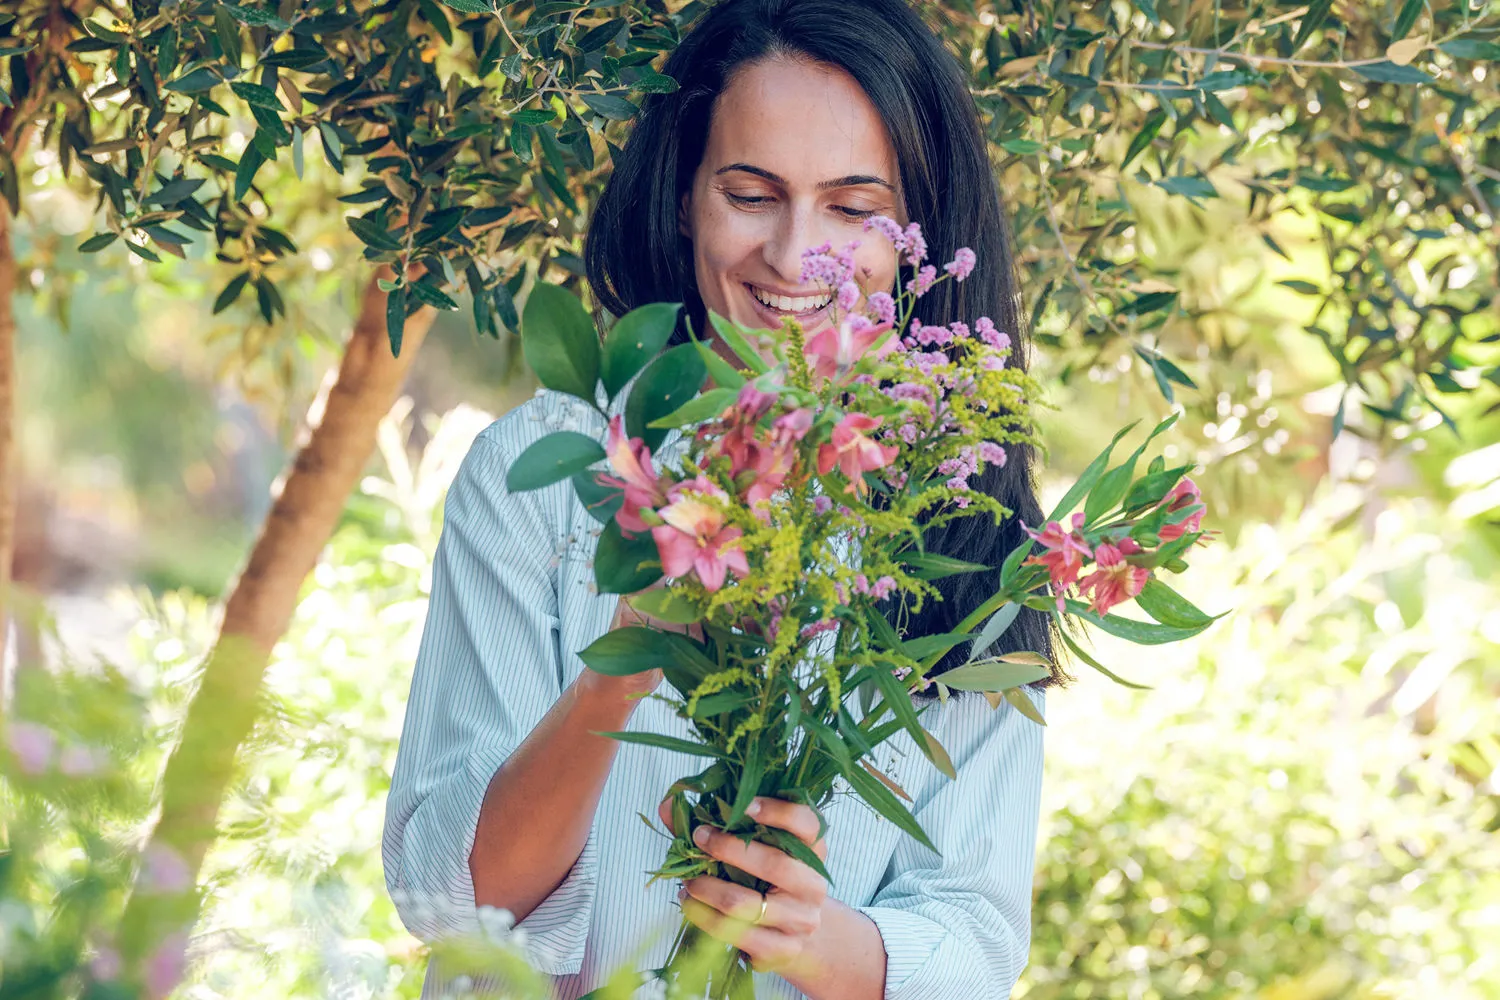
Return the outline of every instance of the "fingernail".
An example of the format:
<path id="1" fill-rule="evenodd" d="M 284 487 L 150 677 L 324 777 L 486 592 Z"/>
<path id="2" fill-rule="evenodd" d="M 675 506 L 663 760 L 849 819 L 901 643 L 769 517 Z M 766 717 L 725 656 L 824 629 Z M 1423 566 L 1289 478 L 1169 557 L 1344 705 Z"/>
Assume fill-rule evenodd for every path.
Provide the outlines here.
<path id="1" fill-rule="evenodd" d="M 762 806 L 760 799 L 755 798 L 746 810 L 746 815 L 753 818 L 760 814 Z"/>
<path id="2" fill-rule="evenodd" d="M 707 826 L 699 826 L 693 833 L 693 839 L 696 844 L 701 847 L 707 844 L 710 834 L 710 832 Z"/>

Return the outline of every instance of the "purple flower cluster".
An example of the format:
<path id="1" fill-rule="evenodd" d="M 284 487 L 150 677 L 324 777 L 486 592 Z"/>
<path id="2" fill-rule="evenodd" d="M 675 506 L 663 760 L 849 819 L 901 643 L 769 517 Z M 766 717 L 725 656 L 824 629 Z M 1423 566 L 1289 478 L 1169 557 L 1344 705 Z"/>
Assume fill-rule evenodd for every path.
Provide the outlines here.
<path id="1" fill-rule="evenodd" d="M 872 585 L 863 573 L 857 573 L 854 579 L 854 589 L 856 593 L 872 596 L 876 600 L 884 599 L 896 586 L 896 582 L 893 577 L 887 575 L 879 577 Z"/>
<path id="2" fill-rule="evenodd" d="M 954 260 L 944 265 L 944 270 L 958 281 L 962 281 L 972 273 L 976 263 L 976 255 L 972 249 L 965 247 L 956 251 Z"/>
<path id="3" fill-rule="evenodd" d="M 839 253 L 833 253 L 831 243 L 827 242 L 804 251 L 802 256 L 801 279 L 802 283 L 815 283 L 831 289 L 839 289 L 847 282 L 851 282 L 855 271 L 854 250 L 860 245 L 859 241 L 849 241 Z M 857 296 L 858 288 L 856 284 L 855 289 Z"/>

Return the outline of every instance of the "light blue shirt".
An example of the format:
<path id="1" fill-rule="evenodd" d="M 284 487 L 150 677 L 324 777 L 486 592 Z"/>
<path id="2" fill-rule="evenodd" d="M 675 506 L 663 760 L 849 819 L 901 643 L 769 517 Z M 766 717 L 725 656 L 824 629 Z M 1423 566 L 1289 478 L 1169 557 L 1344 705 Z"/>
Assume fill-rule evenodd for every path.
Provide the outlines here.
<path id="1" fill-rule="evenodd" d="M 469 863 L 480 807 L 492 776 L 584 668 L 576 654 L 608 629 L 619 597 L 594 593 L 591 561 L 598 527 L 566 481 L 536 492 L 510 494 L 503 485 L 510 462 L 536 439 L 558 428 L 600 432 L 599 416 L 569 397 L 545 391 L 490 425 L 474 442 L 449 489 L 427 611 L 387 805 L 382 855 L 386 878 L 402 919 L 415 936 L 428 942 L 447 932 L 474 932 L 478 923 Z M 840 781 L 834 800 L 825 808 L 831 896 L 865 913 L 879 928 L 887 954 L 887 1000 L 997 1000 L 1008 997 L 1028 958 L 1034 856 L 1043 765 L 1043 729 L 1005 704 L 995 711 L 975 693 L 932 704 L 922 721 L 950 753 L 959 778 L 944 778 L 903 731 L 877 749 L 874 762 L 911 795 L 913 812 L 942 855 L 928 850 L 869 808 Z M 680 919 L 674 883 L 644 884 L 663 859 L 668 840 L 648 829 L 636 813 L 652 817 L 671 782 L 702 769 L 699 758 L 651 747 L 622 743 L 581 855 L 556 890 L 521 922 L 526 957 L 553 978 L 557 996 L 568 1000 L 597 987 L 622 965 L 644 970 L 663 965 Z M 659 700 L 640 703 L 627 728 L 690 738 L 688 724 Z M 778 975 L 756 973 L 757 998 L 797 998 L 803 995 Z M 438 996 L 446 982 L 436 962 L 427 973 L 424 997 Z"/>

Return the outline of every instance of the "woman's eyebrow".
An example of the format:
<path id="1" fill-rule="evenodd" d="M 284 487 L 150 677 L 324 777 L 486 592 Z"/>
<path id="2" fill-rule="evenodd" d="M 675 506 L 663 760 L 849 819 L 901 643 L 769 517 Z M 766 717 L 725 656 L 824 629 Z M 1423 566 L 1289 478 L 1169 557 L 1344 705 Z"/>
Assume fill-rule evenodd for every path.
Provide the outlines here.
<path id="1" fill-rule="evenodd" d="M 876 185 L 894 192 L 894 185 L 879 176 L 863 174 L 852 174 L 818 183 L 817 189 L 821 191 L 844 187 L 864 185 Z M 772 172 L 748 163 L 733 163 L 720 168 L 715 172 L 715 176 L 734 171 L 746 172 L 785 187 L 788 183 L 781 177 Z"/>

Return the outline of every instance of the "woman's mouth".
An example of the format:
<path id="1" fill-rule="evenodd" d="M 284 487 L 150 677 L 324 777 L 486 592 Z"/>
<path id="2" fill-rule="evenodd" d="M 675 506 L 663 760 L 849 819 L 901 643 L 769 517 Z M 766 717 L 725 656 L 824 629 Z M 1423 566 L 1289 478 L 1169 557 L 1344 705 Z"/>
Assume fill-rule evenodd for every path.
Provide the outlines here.
<path id="1" fill-rule="evenodd" d="M 743 283 L 762 313 L 772 320 L 775 325 L 779 325 L 782 319 L 789 318 L 803 322 L 816 317 L 827 309 L 833 298 L 832 293 L 824 292 L 813 295 L 793 297 L 775 294 L 749 283 Z"/>

